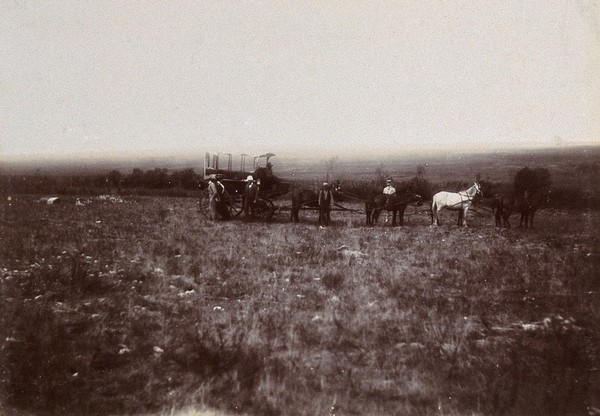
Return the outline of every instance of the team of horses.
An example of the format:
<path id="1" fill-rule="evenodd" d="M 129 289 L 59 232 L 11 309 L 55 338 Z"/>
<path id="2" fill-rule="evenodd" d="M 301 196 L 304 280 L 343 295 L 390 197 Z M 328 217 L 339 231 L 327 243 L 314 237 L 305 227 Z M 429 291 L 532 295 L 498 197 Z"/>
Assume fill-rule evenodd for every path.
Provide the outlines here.
<path id="1" fill-rule="evenodd" d="M 537 210 L 550 202 L 550 190 L 547 188 L 533 190 L 528 190 L 521 194 L 514 192 L 493 195 L 490 204 L 494 214 L 496 227 L 501 227 L 510 228 L 509 218 L 514 213 L 521 213 L 520 227 L 533 228 L 533 218 Z M 480 183 L 476 182 L 470 188 L 456 193 L 443 191 L 438 193 L 433 196 L 431 211 L 431 215 L 432 225 L 440 225 L 438 213 L 443 209 L 458 211 L 458 225 L 467 227 L 466 216 L 469 209 L 478 197 L 483 198 L 483 195 Z"/>
<path id="2" fill-rule="evenodd" d="M 496 227 L 501 227 L 510 228 L 509 218 L 514 213 L 520 213 L 520 227 L 532 228 L 534 215 L 539 208 L 550 202 L 550 191 L 547 189 L 542 189 L 535 192 L 529 192 L 519 195 L 512 193 L 501 195 L 494 195 L 491 205 L 494 212 Z"/>
<path id="3" fill-rule="evenodd" d="M 332 190 L 334 198 L 334 204 L 339 206 L 339 203 L 348 200 L 355 200 L 364 202 L 365 206 L 366 221 L 367 225 L 376 225 L 381 214 L 384 211 L 391 213 L 392 219 L 391 226 L 404 225 L 404 213 L 407 207 L 412 203 L 420 204 L 422 200 L 421 196 L 408 189 L 404 189 L 395 195 L 385 195 L 382 193 L 369 192 L 365 198 L 363 198 L 342 192 L 339 182 L 332 185 Z M 314 209 L 318 208 L 318 193 L 311 189 L 300 188 L 292 190 L 292 196 L 291 219 L 294 222 L 299 222 L 299 211 L 304 208 L 310 208 Z"/>
<path id="4" fill-rule="evenodd" d="M 394 195 L 387 195 L 377 192 L 371 192 L 364 198 L 355 197 L 343 192 L 338 182 L 332 186 L 334 201 L 339 202 L 350 199 L 359 200 L 364 202 L 367 225 L 372 226 L 377 225 L 382 212 L 386 211 L 386 218 L 389 213 L 392 217 L 391 226 L 403 225 L 405 210 L 410 204 L 421 205 L 424 199 L 409 188 L 402 189 Z M 494 195 L 488 204 L 493 211 L 496 227 L 510 227 L 509 219 L 513 213 L 521 213 L 520 225 L 529 228 L 533 227 L 533 218 L 536 211 L 549 202 L 550 193 L 546 188 L 534 191 L 528 191 L 521 195 L 513 193 Z M 467 214 L 473 203 L 484 197 L 480 183 L 476 181 L 473 185 L 463 191 L 455 192 L 441 191 L 433 195 L 431 206 L 431 226 L 437 226 L 441 225 L 439 213 L 443 210 L 458 211 L 458 218 L 457 225 L 467 227 Z M 291 221 L 299 222 L 299 211 L 304 208 L 318 209 L 318 193 L 311 189 L 300 188 L 292 190 Z"/>

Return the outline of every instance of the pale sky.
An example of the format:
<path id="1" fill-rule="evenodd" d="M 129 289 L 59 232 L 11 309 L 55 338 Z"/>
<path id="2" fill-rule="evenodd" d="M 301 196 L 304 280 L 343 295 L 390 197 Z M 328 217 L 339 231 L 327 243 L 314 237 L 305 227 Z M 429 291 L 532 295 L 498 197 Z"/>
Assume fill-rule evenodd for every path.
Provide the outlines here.
<path id="1" fill-rule="evenodd" d="M 332 155 L 481 150 L 600 143 L 600 6 L 596 0 L 406 1 L 174 1 L 0 0 L 0 156 L 31 155 L 51 156 L 196 153 L 211 151 L 256 154 L 262 152 Z"/>

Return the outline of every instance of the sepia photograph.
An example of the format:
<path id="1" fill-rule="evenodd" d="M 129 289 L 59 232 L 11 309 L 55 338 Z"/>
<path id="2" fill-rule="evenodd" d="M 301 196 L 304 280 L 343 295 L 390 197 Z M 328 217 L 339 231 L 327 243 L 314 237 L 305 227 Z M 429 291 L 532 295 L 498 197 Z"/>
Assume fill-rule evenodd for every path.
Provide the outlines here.
<path id="1" fill-rule="evenodd" d="M 171 0 L 0 0 L 0 416 L 600 416 L 600 4 L 594 0 L 385 0 L 379 1 Z"/>

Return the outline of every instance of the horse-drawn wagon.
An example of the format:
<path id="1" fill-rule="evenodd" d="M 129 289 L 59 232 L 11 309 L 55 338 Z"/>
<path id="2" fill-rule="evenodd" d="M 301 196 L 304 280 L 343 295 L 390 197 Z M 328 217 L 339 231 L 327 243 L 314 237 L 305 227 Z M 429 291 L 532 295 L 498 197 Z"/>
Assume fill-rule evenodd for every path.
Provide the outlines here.
<path id="1" fill-rule="evenodd" d="M 203 175 L 204 182 L 200 186 L 202 190 L 200 196 L 199 207 L 200 211 L 206 218 L 210 218 L 210 206 L 208 182 L 214 180 L 218 181 L 220 190 L 219 201 L 219 215 L 224 218 L 231 218 L 239 216 L 243 211 L 259 219 L 267 221 L 272 218 L 277 208 L 272 200 L 289 192 L 289 184 L 282 181 L 273 174 L 270 158 L 276 155 L 272 153 L 262 154 L 254 157 L 251 170 L 246 169 L 246 154 L 240 155 L 240 162 L 239 169 L 233 168 L 232 154 L 218 153 L 214 154 L 206 152 L 205 157 Z M 257 188 L 257 196 L 253 198 L 247 198 L 247 193 L 249 178 L 255 181 Z M 222 155 L 226 156 L 225 163 L 220 160 Z"/>

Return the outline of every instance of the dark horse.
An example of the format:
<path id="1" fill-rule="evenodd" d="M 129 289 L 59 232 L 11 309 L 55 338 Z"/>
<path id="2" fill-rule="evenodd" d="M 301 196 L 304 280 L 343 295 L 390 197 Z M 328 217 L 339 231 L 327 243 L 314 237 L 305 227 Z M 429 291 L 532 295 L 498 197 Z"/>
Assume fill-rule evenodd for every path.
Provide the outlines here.
<path id="1" fill-rule="evenodd" d="M 535 212 L 544 204 L 548 203 L 550 199 L 550 191 L 541 189 L 534 191 L 527 191 L 522 195 L 517 195 L 513 194 L 507 195 L 497 195 L 492 202 L 492 206 L 495 216 L 495 222 L 497 227 L 503 227 L 510 228 L 509 217 L 515 212 L 521 213 L 520 227 L 533 228 L 533 220 Z"/>
<path id="2" fill-rule="evenodd" d="M 382 193 L 373 194 L 369 195 L 365 203 L 366 221 L 367 225 L 376 225 L 382 210 L 391 211 L 392 213 L 392 226 L 396 226 L 397 216 L 399 220 L 399 225 L 404 225 L 404 213 L 408 205 L 415 202 L 419 205 L 422 200 L 421 196 L 407 189 L 403 192 L 392 195 L 386 195 Z"/>
<path id="3" fill-rule="evenodd" d="M 299 211 L 303 208 L 312 208 L 317 209 L 319 208 L 318 199 L 318 192 L 311 189 L 301 188 L 293 188 L 291 200 L 292 200 L 291 217 L 292 222 L 299 223 Z M 341 196 L 338 192 L 340 187 L 339 182 L 332 184 L 333 197 L 335 202 L 341 202 Z"/>

